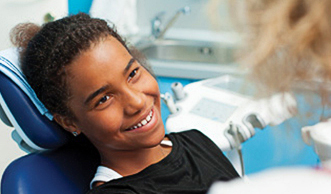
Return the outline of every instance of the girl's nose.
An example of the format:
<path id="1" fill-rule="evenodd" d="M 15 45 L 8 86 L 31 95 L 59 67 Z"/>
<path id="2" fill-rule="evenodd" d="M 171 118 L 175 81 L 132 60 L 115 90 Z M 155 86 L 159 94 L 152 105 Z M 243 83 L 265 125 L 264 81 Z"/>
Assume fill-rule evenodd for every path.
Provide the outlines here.
<path id="1" fill-rule="evenodd" d="M 138 113 L 144 109 L 146 105 L 146 97 L 144 93 L 133 89 L 130 89 L 126 90 L 123 98 L 122 101 L 124 108 L 125 113 L 129 115 L 132 115 Z"/>

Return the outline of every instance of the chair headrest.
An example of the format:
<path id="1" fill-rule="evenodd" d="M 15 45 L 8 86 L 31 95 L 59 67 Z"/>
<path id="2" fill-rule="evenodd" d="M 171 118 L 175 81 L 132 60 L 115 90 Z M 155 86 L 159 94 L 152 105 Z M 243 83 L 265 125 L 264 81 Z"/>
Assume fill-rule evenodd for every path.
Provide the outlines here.
<path id="1" fill-rule="evenodd" d="M 19 135 L 27 145 L 36 150 L 51 149 L 57 148 L 68 142 L 69 138 L 69 134 L 53 121 L 52 122 L 53 117 L 40 101 L 31 87 L 27 82 L 24 75 L 22 73 L 20 67 L 18 49 L 12 48 L 0 52 L 0 103 L 2 108 L 11 124 L 13 125 Z"/>
<path id="2" fill-rule="evenodd" d="M 49 112 L 45 107 L 39 100 L 33 90 L 27 82 L 24 75 L 23 75 L 19 61 L 19 54 L 18 49 L 14 48 L 9 48 L 11 49 L 4 50 L 0 52 L 0 70 L 9 78 L 22 89 L 22 90 L 31 100 L 35 105 L 42 115 L 44 115 L 50 119 L 51 120 L 53 119 L 52 115 Z"/>

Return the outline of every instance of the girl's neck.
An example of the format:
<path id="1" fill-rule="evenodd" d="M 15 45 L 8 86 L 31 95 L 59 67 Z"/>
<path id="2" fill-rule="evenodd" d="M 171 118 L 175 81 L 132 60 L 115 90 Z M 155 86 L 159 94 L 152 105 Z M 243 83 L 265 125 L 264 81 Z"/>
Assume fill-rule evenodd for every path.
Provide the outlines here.
<path id="1" fill-rule="evenodd" d="M 171 147 L 163 146 L 160 144 L 154 147 L 137 150 L 129 151 L 124 151 L 112 152 L 107 154 L 101 155 L 101 164 L 106 167 L 110 168 L 123 176 L 133 175 L 141 171 L 151 165 L 157 163 L 166 157 L 171 151 Z"/>

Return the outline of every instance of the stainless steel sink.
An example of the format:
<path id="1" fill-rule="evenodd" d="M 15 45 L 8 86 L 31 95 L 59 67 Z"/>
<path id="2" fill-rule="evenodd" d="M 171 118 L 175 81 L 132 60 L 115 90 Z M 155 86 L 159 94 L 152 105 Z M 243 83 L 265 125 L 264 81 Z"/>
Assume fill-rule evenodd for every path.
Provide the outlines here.
<path id="1" fill-rule="evenodd" d="M 163 40 L 157 40 L 152 42 L 146 43 L 137 44 L 137 48 L 149 59 L 168 61 L 173 61 L 190 62 L 197 63 L 220 64 L 230 64 L 234 62 L 234 58 L 233 54 L 235 49 L 233 45 L 217 43 L 200 41 L 182 40 L 170 40 L 165 39 Z"/>
<path id="2" fill-rule="evenodd" d="M 153 41 L 142 41 L 134 46 L 143 53 L 149 61 L 156 76 L 174 77 L 194 79 L 202 79 L 220 76 L 226 74 L 241 74 L 238 70 L 238 66 L 235 62 L 234 56 L 235 44 L 215 42 L 211 42 L 191 40 L 160 39 Z"/>

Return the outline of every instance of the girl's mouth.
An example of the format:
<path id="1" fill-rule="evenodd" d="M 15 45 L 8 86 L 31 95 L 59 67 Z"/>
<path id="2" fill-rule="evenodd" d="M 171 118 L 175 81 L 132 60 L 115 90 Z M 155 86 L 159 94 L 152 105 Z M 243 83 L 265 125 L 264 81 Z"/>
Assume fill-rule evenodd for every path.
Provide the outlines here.
<path id="1" fill-rule="evenodd" d="M 126 131 L 130 131 L 136 129 L 137 129 L 144 126 L 150 122 L 152 120 L 153 116 L 153 112 L 152 109 L 145 119 L 141 120 L 140 122 L 133 126 L 127 129 Z"/>

